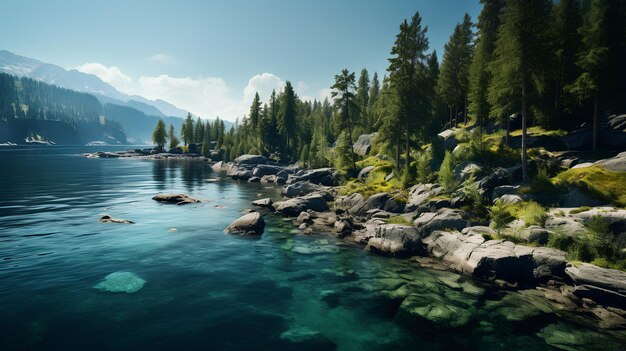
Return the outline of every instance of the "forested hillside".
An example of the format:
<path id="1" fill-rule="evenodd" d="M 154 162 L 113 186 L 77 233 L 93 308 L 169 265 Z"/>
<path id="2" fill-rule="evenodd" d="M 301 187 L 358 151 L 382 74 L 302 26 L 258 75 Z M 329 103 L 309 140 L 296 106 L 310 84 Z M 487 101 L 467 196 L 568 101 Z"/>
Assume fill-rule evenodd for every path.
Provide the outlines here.
<path id="1" fill-rule="evenodd" d="M 102 106 L 94 96 L 61 88 L 26 78 L 19 78 L 6 74 L 0 74 L 0 138 L 3 142 L 24 143 L 25 139 L 44 141 L 48 141 L 58 144 L 82 144 L 93 141 L 102 141 L 114 144 L 126 144 L 126 136 L 119 124 L 112 120 L 104 118 L 102 114 Z"/>

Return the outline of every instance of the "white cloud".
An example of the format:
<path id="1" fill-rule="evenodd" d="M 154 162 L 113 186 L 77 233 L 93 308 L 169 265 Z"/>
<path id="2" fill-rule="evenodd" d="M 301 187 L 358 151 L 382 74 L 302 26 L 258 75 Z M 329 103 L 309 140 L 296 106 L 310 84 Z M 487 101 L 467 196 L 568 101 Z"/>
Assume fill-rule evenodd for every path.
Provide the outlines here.
<path id="1" fill-rule="evenodd" d="M 155 77 L 149 77 L 143 76 L 139 78 L 139 87 L 138 94 L 152 100 L 161 99 L 170 102 L 179 107 L 190 111 L 204 117 L 211 117 L 220 116 L 229 119 L 233 118 L 240 113 L 237 102 L 231 98 L 231 90 L 223 79 L 214 77 L 196 78 L 185 77 L 179 78 L 166 75 L 162 75 Z"/>
<path id="2" fill-rule="evenodd" d="M 267 102 L 270 97 L 272 90 L 281 91 L 286 83 L 282 78 L 267 72 L 252 76 L 240 94 L 230 88 L 224 79 L 217 77 L 173 77 L 165 74 L 157 76 L 141 76 L 136 81 L 126 75 L 116 66 L 107 67 L 99 63 L 87 63 L 76 68 L 81 72 L 94 74 L 117 89 L 130 95 L 139 95 L 151 100 L 161 99 L 171 103 L 182 109 L 203 117 L 213 118 L 217 116 L 229 120 L 240 118 L 248 112 L 255 93 L 258 92 L 262 101 Z M 330 99 L 330 88 L 321 89 L 315 97 L 307 95 L 311 89 L 308 85 L 300 81 L 294 87 L 298 96 L 305 100 L 317 99 L 321 102 L 327 95 Z"/>
<path id="3" fill-rule="evenodd" d="M 166 54 L 160 53 L 156 53 L 158 54 L 153 55 L 150 57 L 149 58 L 150 61 L 161 63 L 170 63 L 174 61 L 173 58 Z"/>
<path id="4" fill-rule="evenodd" d="M 133 80 L 128 76 L 121 72 L 119 68 L 115 66 L 107 67 L 99 63 L 86 63 L 76 68 L 79 71 L 84 73 L 93 74 L 97 76 L 105 82 L 113 86 L 117 89 L 125 93 L 129 94 L 133 92 Z"/>
<path id="5" fill-rule="evenodd" d="M 243 99 L 242 103 L 246 103 L 251 104 L 252 101 L 256 92 L 258 92 L 262 101 L 268 101 L 271 95 L 272 90 L 276 90 L 277 93 L 284 88 L 286 82 L 276 75 L 269 73 L 262 73 L 254 76 L 249 80 L 247 86 L 244 88 Z"/>

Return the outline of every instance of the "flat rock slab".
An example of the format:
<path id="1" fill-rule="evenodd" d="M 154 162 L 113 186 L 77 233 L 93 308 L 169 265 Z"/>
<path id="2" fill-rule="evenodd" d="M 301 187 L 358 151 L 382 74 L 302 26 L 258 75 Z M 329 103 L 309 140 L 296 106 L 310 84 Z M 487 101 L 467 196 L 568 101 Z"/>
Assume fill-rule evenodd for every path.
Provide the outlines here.
<path id="1" fill-rule="evenodd" d="M 129 220 L 114 218 L 113 218 L 108 215 L 103 215 L 98 221 L 102 223 L 109 223 L 128 224 L 133 224 L 134 222 Z"/>
<path id="2" fill-rule="evenodd" d="M 159 202 L 169 203 L 178 205 L 182 205 L 192 203 L 198 203 L 202 201 L 186 194 L 160 194 L 153 197 L 152 199 Z"/>

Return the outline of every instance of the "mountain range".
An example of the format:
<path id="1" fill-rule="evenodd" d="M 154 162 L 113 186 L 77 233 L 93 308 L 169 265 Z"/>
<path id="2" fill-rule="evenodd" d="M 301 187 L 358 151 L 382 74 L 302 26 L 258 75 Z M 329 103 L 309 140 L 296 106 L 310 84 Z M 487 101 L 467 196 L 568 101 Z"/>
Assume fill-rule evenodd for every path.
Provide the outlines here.
<path id="1" fill-rule="evenodd" d="M 126 109 L 107 109 L 111 111 L 115 111 L 119 114 L 113 117 L 123 128 L 130 140 L 141 143 L 149 143 L 152 130 L 158 118 L 163 118 L 165 122 L 173 124 L 178 130 L 187 112 L 164 100 L 152 100 L 136 95 L 129 95 L 119 91 L 95 75 L 81 72 L 73 69 L 67 70 L 59 66 L 16 54 L 6 50 L 0 50 L 0 71 L 18 77 L 26 77 L 49 84 L 79 92 L 87 93 L 96 97 L 103 106 L 122 106 Z M 224 120 L 226 129 L 233 125 L 229 122 Z"/>
<path id="2" fill-rule="evenodd" d="M 185 117 L 187 112 L 163 100 L 151 100 L 136 95 L 130 96 L 119 91 L 95 75 L 81 72 L 73 69 L 67 70 L 59 66 L 19 55 L 6 50 L 0 50 L 0 72 L 6 73 L 20 77 L 24 76 L 33 79 L 75 91 L 88 93 L 95 96 L 104 103 L 114 103 L 119 105 L 133 107 L 147 114 L 162 117 L 168 116 Z"/>

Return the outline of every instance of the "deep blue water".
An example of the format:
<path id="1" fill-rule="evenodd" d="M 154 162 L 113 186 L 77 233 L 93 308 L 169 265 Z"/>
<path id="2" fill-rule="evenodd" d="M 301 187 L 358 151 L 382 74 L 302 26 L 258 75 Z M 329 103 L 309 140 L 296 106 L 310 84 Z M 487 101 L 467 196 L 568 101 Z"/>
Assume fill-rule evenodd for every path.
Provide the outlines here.
<path id="1" fill-rule="evenodd" d="M 497 293 L 456 274 L 423 268 L 414 262 L 375 255 L 322 234 L 309 236 L 298 234 L 293 225 L 274 215 L 265 215 L 267 226 L 262 238 L 255 239 L 225 234 L 222 230 L 258 197 L 278 197 L 280 191 L 273 185 L 237 183 L 225 178 L 213 184 L 204 180 L 217 177 L 206 162 L 123 159 L 87 159 L 78 154 L 107 148 L 99 147 L 0 148 L 0 350 L 442 350 L 554 350 L 545 340 L 548 333 L 550 342 L 567 350 L 568 344 L 584 341 L 590 349 L 618 350 L 623 344 L 623 333 L 596 330 L 585 316 L 565 313 L 550 305 L 555 310 L 521 322 L 506 316 L 519 314 L 529 308 L 525 303 L 497 304 L 509 294 Z M 460 328 L 443 328 L 427 320 L 401 318 L 399 307 L 406 292 L 415 292 L 420 300 L 440 306 L 461 306 L 471 314 L 471 321 Z M 93 287 L 112 272 L 132 272 L 146 281 L 145 287 L 134 293 L 101 292 Z M 179 206 L 156 203 L 150 197 L 163 192 L 183 192 L 205 200 L 202 204 Z M 97 219 L 104 214 L 137 222 L 131 225 L 98 223 Z"/>

